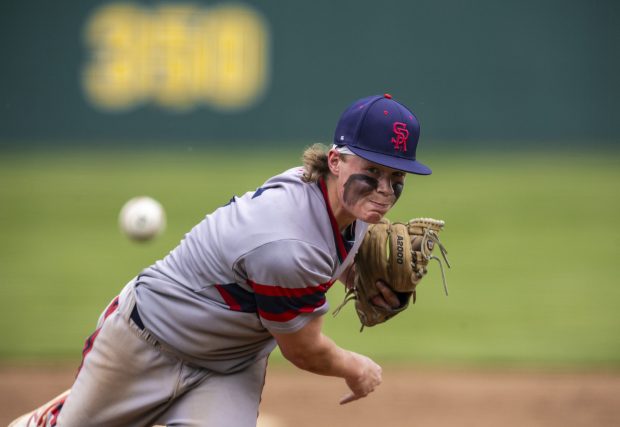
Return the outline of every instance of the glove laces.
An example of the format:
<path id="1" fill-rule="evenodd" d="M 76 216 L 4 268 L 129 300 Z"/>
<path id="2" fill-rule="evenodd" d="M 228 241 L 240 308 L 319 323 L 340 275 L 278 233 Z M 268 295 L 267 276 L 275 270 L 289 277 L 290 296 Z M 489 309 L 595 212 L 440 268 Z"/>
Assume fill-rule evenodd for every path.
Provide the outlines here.
<path id="1" fill-rule="evenodd" d="M 430 240 L 439 247 L 441 255 L 448 268 L 452 268 L 447 257 L 447 250 L 440 240 L 436 232 L 431 229 L 426 229 L 423 239 L 423 242 Z M 425 244 L 422 244 L 421 251 L 426 260 L 429 261 L 433 259 L 437 261 L 440 267 L 444 292 L 447 297 L 449 295 L 445 273 L 443 264 L 441 259 L 432 253 Z"/>

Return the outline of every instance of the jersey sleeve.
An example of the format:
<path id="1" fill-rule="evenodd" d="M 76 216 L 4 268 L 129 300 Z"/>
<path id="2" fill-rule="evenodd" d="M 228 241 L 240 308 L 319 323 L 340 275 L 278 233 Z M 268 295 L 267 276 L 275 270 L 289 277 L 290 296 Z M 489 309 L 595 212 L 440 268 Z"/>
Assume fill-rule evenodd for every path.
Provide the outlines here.
<path id="1" fill-rule="evenodd" d="M 244 256 L 238 265 L 246 278 L 246 282 L 253 290 L 256 302 L 257 312 L 263 325 L 269 330 L 278 333 L 291 333 L 300 329 L 313 318 L 324 314 L 328 309 L 326 293 L 332 283 L 333 260 L 329 255 L 309 243 L 296 240 L 281 240 L 262 245 Z"/>

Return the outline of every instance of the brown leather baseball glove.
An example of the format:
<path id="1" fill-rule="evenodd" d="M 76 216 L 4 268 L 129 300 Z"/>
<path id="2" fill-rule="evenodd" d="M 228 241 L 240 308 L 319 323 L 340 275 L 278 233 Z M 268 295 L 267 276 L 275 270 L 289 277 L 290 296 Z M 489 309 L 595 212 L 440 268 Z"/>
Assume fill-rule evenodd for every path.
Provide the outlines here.
<path id="1" fill-rule="evenodd" d="M 448 267 L 447 251 L 439 239 L 438 234 L 443 228 L 444 221 L 428 218 L 417 218 L 404 223 L 391 223 L 385 218 L 379 223 L 370 226 L 355 258 L 355 276 L 352 286 L 348 289 L 343 302 L 335 311 L 334 316 L 348 301 L 355 300 L 355 308 L 362 325 L 361 329 L 384 322 L 407 308 L 411 299 L 415 304 L 416 294 L 416 287 L 427 272 L 427 267 L 431 259 L 437 260 L 440 266 L 445 294 L 448 294 L 443 265 L 441 259 L 432 254 L 434 247 L 438 246 L 443 259 Z M 385 283 L 399 299 L 401 305 L 397 308 L 387 308 L 373 304 L 372 300 L 381 293 L 376 284 L 379 281 Z"/>

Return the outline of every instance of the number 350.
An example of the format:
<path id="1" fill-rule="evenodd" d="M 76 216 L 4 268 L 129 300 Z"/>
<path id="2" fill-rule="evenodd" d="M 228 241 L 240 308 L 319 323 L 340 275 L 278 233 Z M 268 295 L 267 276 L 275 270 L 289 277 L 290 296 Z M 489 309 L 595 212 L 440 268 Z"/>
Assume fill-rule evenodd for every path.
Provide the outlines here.
<path id="1" fill-rule="evenodd" d="M 88 59 L 83 69 L 83 84 L 86 95 L 95 106 L 112 111 L 126 111 L 149 102 L 167 109 L 184 111 L 205 103 L 220 110 L 238 110 L 250 106 L 263 94 L 269 79 L 269 35 L 265 19 L 251 7 L 239 5 L 223 5 L 204 9 L 194 5 L 165 4 L 153 9 L 130 4 L 116 3 L 97 9 L 87 22 L 84 36 L 88 51 Z"/>

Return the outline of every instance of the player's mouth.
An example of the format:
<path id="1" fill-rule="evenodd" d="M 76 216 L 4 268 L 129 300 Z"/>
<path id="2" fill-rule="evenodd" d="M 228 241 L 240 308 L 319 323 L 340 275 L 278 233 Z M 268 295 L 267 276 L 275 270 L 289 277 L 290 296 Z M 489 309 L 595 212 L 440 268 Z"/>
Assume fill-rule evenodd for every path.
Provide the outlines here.
<path id="1" fill-rule="evenodd" d="M 382 211 L 386 211 L 386 212 L 391 208 L 392 204 L 392 202 L 380 202 L 373 200 L 369 200 L 369 201 L 373 207 L 374 206 L 377 209 Z"/>

